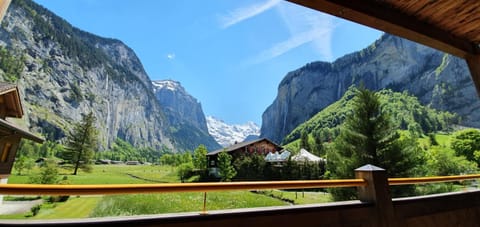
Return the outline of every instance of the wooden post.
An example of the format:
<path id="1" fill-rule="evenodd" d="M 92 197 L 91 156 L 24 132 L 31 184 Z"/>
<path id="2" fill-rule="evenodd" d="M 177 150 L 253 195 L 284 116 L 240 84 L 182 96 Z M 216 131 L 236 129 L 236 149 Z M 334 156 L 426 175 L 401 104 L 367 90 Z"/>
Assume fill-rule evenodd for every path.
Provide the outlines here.
<path id="1" fill-rule="evenodd" d="M 8 180 L 9 174 L 5 175 L 4 174 L 0 174 L 0 184 L 7 184 L 8 182 Z M 2 193 L 0 196 L 0 207 L 3 203 L 3 200 L 4 196 Z"/>
<path id="2" fill-rule="evenodd" d="M 362 187 L 358 187 L 358 194 L 359 198 L 362 202 L 366 202 L 373 203 L 374 206 L 371 218 L 372 222 L 372 226 L 379 227 L 387 227 L 398 226 L 396 222 L 393 207 L 391 196 L 389 192 L 389 188 L 388 181 L 385 170 L 381 168 L 371 165 L 365 165 L 355 170 L 355 175 L 357 179 L 363 179 L 367 181 L 367 186 Z"/>
<path id="3" fill-rule="evenodd" d="M 469 69 L 470 71 L 471 77 L 475 86 L 477 93 L 478 96 L 480 96 L 480 55 L 470 55 L 465 58 L 466 61 Z"/>
<path id="4" fill-rule="evenodd" d="M 201 213 L 199 214 L 204 215 L 208 214 L 206 208 L 207 198 L 206 200 L 207 194 L 207 192 L 204 192 L 203 204 L 203 208 Z"/>

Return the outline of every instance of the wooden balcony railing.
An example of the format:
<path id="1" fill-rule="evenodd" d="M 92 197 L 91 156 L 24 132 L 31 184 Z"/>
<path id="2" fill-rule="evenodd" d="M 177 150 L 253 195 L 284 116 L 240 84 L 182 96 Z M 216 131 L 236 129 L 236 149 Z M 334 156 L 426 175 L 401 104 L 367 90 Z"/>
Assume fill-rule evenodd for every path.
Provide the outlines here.
<path id="1" fill-rule="evenodd" d="M 346 187 L 362 187 L 367 185 L 367 181 L 363 179 L 343 179 L 339 180 L 317 180 L 295 181 L 266 181 L 203 183 L 173 183 L 151 184 L 111 184 L 107 185 L 103 184 L 87 185 L 56 185 L 34 184 L 0 184 L 0 194 L 9 195 L 99 195 L 122 194 L 158 193 L 177 192 L 203 192 L 218 191 L 241 190 L 281 189 L 296 189 L 319 188 Z M 480 178 L 480 174 L 473 174 L 469 175 L 447 176 L 422 177 L 414 178 L 388 178 L 388 184 L 391 186 L 396 185 L 419 184 L 471 180 Z"/>
<path id="2" fill-rule="evenodd" d="M 320 180 L 298 181 L 275 181 L 241 182 L 202 183 L 173 183 L 151 184 L 123 184 L 101 185 L 55 185 L 33 184 L 10 184 L 0 185 L 0 194 L 13 195 L 88 195 L 126 194 L 153 193 L 182 192 L 203 192 L 218 191 L 241 190 L 281 189 L 312 188 L 350 187 L 357 187 L 366 186 L 366 181 L 362 179 L 347 179 L 343 180 Z"/>
<path id="3" fill-rule="evenodd" d="M 480 174 L 472 174 L 468 175 L 446 176 L 419 177 L 417 178 L 389 178 L 388 181 L 389 185 L 399 185 L 418 184 L 432 183 L 449 182 L 468 180 L 472 180 L 480 178 Z"/>
<path id="4" fill-rule="evenodd" d="M 479 191 L 451 193 L 447 195 L 438 195 L 426 197 L 411 197 L 392 200 L 388 188 L 395 185 L 418 184 L 472 180 L 480 178 L 480 174 L 410 178 L 387 178 L 385 170 L 369 165 L 354 170 L 357 179 L 293 181 L 224 182 L 218 183 L 123 184 L 101 185 L 49 185 L 27 184 L 6 184 L 0 185 L 0 194 L 7 195 L 94 195 L 156 193 L 189 192 L 204 192 L 203 210 L 199 214 L 186 214 L 178 216 L 162 216 L 147 218 L 143 217 L 135 218 L 104 219 L 100 220 L 57 221 L 53 224 L 72 226 L 79 224 L 123 224 L 127 226 L 140 225 L 149 226 L 164 224 L 181 227 L 194 225 L 207 226 L 241 223 L 252 227 L 261 226 L 265 223 L 277 223 L 277 225 L 293 225 L 308 220 L 308 226 L 317 226 L 321 223 L 334 226 L 339 223 L 349 223 L 356 226 L 360 223 L 365 223 L 361 226 L 417 226 L 416 223 L 436 223 L 433 227 L 448 226 L 460 223 L 464 226 L 476 226 L 478 218 L 475 214 L 476 210 L 480 211 Z M 289 207 L 256 209 L 245 211 L 222 211 L 207 213 L 206 208 L 206 201 L 207 192 L 214 191 L 276 189 L 327 188 L 333 187 L 357 187 L 359 201 L 350 201 L 351 203 L 337 203 L 326 205 Z M 450 212 L 446 219 L 441 219 L 443 212 Z M 43 223 L 21 223 L 26 225 L 51 224 Z M 15 225 L 19 223 L 12 221 Z M 273 213 L 276 218 L 272 218 Z"/>

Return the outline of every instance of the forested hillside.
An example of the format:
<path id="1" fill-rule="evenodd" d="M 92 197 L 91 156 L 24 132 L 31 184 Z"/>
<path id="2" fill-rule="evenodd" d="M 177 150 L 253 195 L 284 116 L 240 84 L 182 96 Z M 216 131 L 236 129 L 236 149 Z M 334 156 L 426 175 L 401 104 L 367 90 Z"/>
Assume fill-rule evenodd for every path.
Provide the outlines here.
<path id="1" fill-rule="evenodd" d="M 385 89 L 378 92 L 383 105 L 382 110 L 386 112 L 391 117 L 396 128 L 411 131 L 419 135 L 437 131 L 449 130 L 451 126 L 459 121 L 459 117 L 455 114 L 444 111 L 439 111 L 422 105 L 417 98 L 408 94 L 408 92 L 394 92 L 389 89 Z M 283 144 L 287 144 L 300 138 L 302 133 L 305 132 L 313 137 L 319 137 L 323 141 L 328 141 L 334 139 L 339 132 L 339 127 L 344 121 L 346 116 L 352 112 L 352 99 L 354 95 L 354 91 L 355 87 L 350 87 L 341 98 L 318 113 L 313 117 L 293 130 L 290 134 L 285 137 Z"/>

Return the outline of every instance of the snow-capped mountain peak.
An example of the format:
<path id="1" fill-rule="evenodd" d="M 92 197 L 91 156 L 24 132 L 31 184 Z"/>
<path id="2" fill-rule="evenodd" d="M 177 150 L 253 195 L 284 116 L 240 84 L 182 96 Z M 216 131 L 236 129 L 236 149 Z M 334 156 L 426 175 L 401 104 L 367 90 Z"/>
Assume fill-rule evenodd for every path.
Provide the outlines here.
<path id="1" fill-rule="evenodd" d="M 230 125 L 221 120 L 211 116 L 206 117 L 208 129 L 209 132 L 221 146 L 226 147 L 231 145 L 236 142 L 240 142 L 244 141 L 247 137 L 254 136 L 258 137 L 260 130 L 259 126 L 254 123 L 250 121 L 244 124 L 240 124 Z"/>
<path id="2" fill-rule="evenodd" d="M 158 89 L 167 89 L 173 91 L 179 90 L 184 91 L 184 89 L 181 85 L 180 82 L 171 80 L 155 80 L 157 81 L 152 81 L 155 91 Z"/>

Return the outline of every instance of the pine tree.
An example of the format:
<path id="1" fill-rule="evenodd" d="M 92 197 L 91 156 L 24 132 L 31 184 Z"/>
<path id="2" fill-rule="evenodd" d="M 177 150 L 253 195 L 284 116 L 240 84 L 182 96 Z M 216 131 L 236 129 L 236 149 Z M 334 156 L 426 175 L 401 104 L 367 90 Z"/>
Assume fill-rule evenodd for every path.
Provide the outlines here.
<path id="1" fill-rule="evenodd" d="M 324 150 L 322 137 L 320 132 L 316 132 L 315 134 L 314 132 L 314 145 L 312 147 L 313 154 L 317 155 L 318 156 L 324 156 L 325 152 Z"/>
<path id="2" fill-rule="evenodd" d="M 300 148 L 307 149 L 305 150 L 311 151 L 310 146 L 309 139 L 309 135 L 308 133 L 305 129 L 301 131 L 300 146 Z"/>
<path id="3" fill-rule="evenodd" d="M 360 87 L 356 92 L 355 100 L 352 114 L 347 117 L 340 134 L 335 141 L 334 149 L 328 152 L 327 159 L 328 170 L 330 171 L 332 178 L 338 179 L 343 178 L 354 178 L 354 169 L 367 164 L 371 164 L 386 169 L 388 177 L 408 177 L 412 175 L 420 161 L 416 152 L 415 139 L 401 139 L 397 131 L 392 125 L 390 117 L 383 111 L 378 95 L 374 92 Z M 332 190 L 332 194 L 336 200 L 350 199 L 354 199 L 356 194 L 354 190 L 346 188 Z M 398 195 L 411 192 L 403 188 L 391 193 Z"/>
<path id="4" fill-rule="evenodd" d="M 89 171 L 91 167 L 90 165 L 90 161 L 94 156 L 94 150 L 97 145 L 97 132 L 94 125 L 95 119 L 92 111 L 87 115 L 83 115 L 81 122 L 74 124 L 73 129 L 69 133 L 67 137 L 67 141 L 64 153 L 64 159 L 71 161 L 74 165 L 74 170 L 73 175 L 77 175 L 78 167 L 85 171 Z"/>

